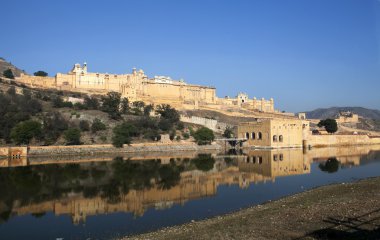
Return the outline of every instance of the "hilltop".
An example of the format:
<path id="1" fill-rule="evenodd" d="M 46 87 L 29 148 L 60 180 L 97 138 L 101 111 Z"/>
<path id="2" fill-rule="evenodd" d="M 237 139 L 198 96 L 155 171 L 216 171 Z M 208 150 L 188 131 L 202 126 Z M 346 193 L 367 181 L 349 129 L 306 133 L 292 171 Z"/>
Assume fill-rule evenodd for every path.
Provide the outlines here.
<path id="1" fill-rule="evenodd" d="M 308 119 L 321 119 L 332 118 L 336 117 L 339 113 L 339 111 L 349 111 L 355 113 L 364 118 L 380 120 L 380 110 L 363 108 L 364 107 L 332 107 L 328 108 L 319 108 L 312 111 L 306 112 L 305 112 Z"/>
<path id="2" fill-rule="evenodd" d="M 25 71 L 20 69 L 15 66 L 10 62 L 7 62 L 4 58 L 0 57 L 0 74 L 4 73 L 2 72 L 8 69 L 11 69 L 14 75 L 18 77 L 22 73 L 26 74 L 26 72 Z"/>

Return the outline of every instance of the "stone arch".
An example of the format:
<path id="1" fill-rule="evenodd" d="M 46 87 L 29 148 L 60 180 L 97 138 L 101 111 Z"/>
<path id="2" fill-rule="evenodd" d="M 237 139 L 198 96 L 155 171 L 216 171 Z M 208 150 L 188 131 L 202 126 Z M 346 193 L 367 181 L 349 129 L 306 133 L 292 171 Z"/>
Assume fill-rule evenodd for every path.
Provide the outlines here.
<path id="1" fill-rule="evenodd" d="M 250 139 L 250 135 L 249 132 L 246 132 L 245 137 L 248 139 Z"/>
<path id="2" fill-rule="evenodd" d="M 278 140 L 277 135 L 273 135 L 273 142 L 277 142 Z"/>
<path id="3" fill-rule="evenodd" d="M 256 136 L 255 132 L 252 132 L 251 135 L 252 139 L 255 139 L 256 137 Z"/>
<path id="4" fill-rule="evenodd" d="M 279 142 L 283 142 L 283 135 L 280 135 L 279 138 Z"/>

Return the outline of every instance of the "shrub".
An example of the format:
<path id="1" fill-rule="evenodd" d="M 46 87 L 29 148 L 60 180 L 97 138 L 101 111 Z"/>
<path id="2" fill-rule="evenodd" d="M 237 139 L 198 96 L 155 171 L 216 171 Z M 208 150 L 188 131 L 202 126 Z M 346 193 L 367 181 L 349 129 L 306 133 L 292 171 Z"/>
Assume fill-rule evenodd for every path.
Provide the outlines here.
<path id="1" fill-rule="evenodd" d="M 84 107 L 87 109 L 94 110 L 98 110 L 99 108 L 99 102 L 97 98 L 92 96 L 90 97 L 86 96 L 84 99 Z"/>
<path id="2" fill-rule="evenodd" d="M 70 128 L 64 131 L 64 137 L 66 141 L 67 145 L 80 145 L 81 132 L 80 129 L 76 128 Z"/>
<path id="3" fill-rule="evenodd" d="M 3 76 L 10 79 L 14 79 L 14 75 L 11 69 L 8 69 L 3 71 Z"/>
<path id="4" fill-rule="evenodd" d="M 40 138 L 42 134 L 42 127 L 40 123 L 32 120 L 26 120 L 28 121 L 21 122 L 16 125 L 11 131 L 11 137 L 13 141 L 17 144 L 29 144 L 30 140 L 33 138 Z"/>
<path id="5" fill-rule="evenodd" d="M 189 139 L 190 135 L 188 133 L 184 133 L 182 134 L 184 139 Z"/>
<path id="6" fill-rule="evenodd" d="M 83 131 L 89 131 L 90 129 L 90 125 L 88 121 L 86 120 L 81 120 L 79 123 L 79 128 Z"/>
<path id="7" fill-rule="evenodd" d="M 199 170 L 206 172 L 211 170 L 212 169 L 213 169 L 215 161 L 213 157 L 209 154 L 199 154 L 198 157 L 190 161 L 196 166 L 196 168 Z"/>
<path id="8" fill-rule="evenodd" d="M 318 123 L 318 127 L 323 127 L 321 126 L 325 127 L 326 131 L 329 133 L 335 133 L 338 129 L 337 123 L 335 119 L 325 119 L 327 120 L 322 120 Z"/>
<path id="9" fill-rule="evenodd" d="M 44 77 L 48 76 L 48 73 L 44 71 L 40 71 L 42 70 L 35 72 L 34 71 L 34 76 L 39 76 Z"/>
<path id="10" fill-rule="evenodd" d="M 96 131 L 101 131 L 106 129 L 106 125 L 99 119 L 98 118 L 94 119 L 92 124 L 91 127 L 91 131 L 94 133 L 98 132 Z"/>
<path id="11" fill-rule="evenodd" d="M 137 136 L 138 135 L 138 131 L 136 127 L 132 124 L 127 122 L 123 122 L 123 123 L 117 126 L 113 129 L 113 133 L 114 135 L 112 139 L 112 142 L 114 146 L 119 148 L 123 147 L 123 144 L 130 144 L 131 142 L 131 137 Z"/>
<path id="12" fill-rule="evenodd" d="M 198 144 L 199 145 L 204 145 L 209 144 L 215 139 L 214 134 L 212 130 L 206 127 L 203 127 L 199 129 L 194 133 L 194 137 Z"/>

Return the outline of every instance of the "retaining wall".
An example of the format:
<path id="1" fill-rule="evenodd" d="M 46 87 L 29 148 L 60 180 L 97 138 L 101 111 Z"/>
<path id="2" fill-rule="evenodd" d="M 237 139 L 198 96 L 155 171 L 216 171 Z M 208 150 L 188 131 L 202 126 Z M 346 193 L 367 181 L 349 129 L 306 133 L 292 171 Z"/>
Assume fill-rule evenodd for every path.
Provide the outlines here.
<path id="1" fill-rule="evenodd" d="M 380 137 L 370 137 L 367 135 L 311 135 L 307 137 L 305 144 L 307 146 L 311 145 L 312 146 L 318 147 L 327 146 L 344 146 L 363 145 L 376 144 L 380 144 Z"/>

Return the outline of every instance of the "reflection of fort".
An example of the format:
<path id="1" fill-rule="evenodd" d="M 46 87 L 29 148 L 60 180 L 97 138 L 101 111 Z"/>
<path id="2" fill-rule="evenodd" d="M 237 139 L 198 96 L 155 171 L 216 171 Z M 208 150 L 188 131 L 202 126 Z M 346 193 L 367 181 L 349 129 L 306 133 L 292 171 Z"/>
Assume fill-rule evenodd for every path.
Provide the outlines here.
<path id="1" fill-rule="evenodd" d="M 120 212 L 131 212 L 137 216 L 141 216 L 149 208 L 161 209 L 165 208 L 169 208 L 175 204 L 185 204 L 187 201 L 216 195 L 218 187 L 224 185 L 238 185 L 242 188 L 246 188 L 252 183 L 256 183 L 270 181 L 275 181 L 276 177 L 304 174 L 310 173 L 310 164 L 314 161 L 320 161 L 325 160 L 331 157 L 336 157 L 342 164 L 357 165 L 361 160 L 368 161 L 372 155 L 378 159 L 380 146 L 371 149 L 367 147 L 345 148 L 333 148 L 313 149 L 304 153 L 301 149 L 257 150 L 253 150 L 237 156 L 230 156 L 228 161 L 223 157 L 217 156 L 212 170 L 205 172 L 198 170 L 193 170 L 189 169 L 181 173 L 179 183 L 169 189 L 163 189 L 156 185 L 149 189 L 131 190 L 126 194 L 121 194 L 118 202 L 110 202 L 98 195 L 90 198 L 85 198 L 82 193 L 69 193 L 63 198 L 32 204 L 20 206 L 16 198 L 13 202 L 12 215 L 22 215 L 34 213 L 54 212 L 57 215 L 70 215 L 74 224 L 86 221 L 87 216 Z"/>

